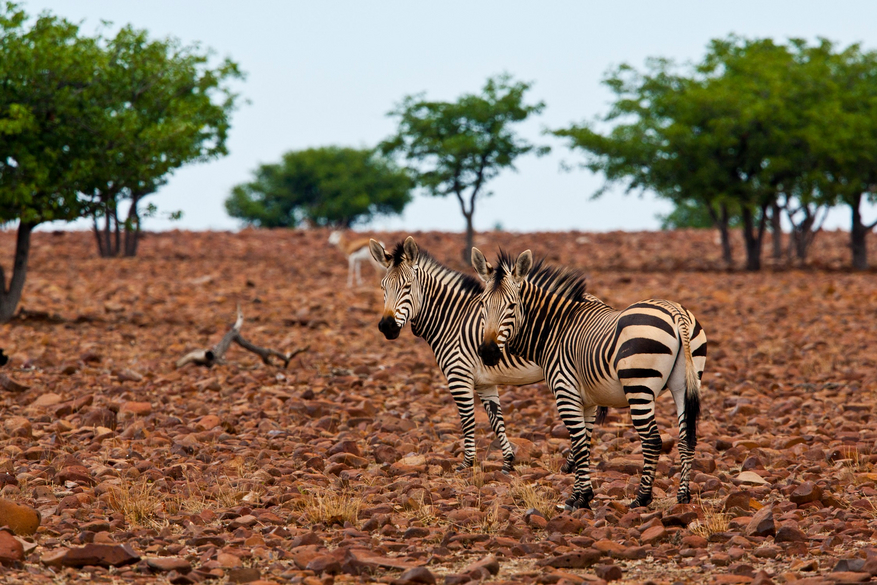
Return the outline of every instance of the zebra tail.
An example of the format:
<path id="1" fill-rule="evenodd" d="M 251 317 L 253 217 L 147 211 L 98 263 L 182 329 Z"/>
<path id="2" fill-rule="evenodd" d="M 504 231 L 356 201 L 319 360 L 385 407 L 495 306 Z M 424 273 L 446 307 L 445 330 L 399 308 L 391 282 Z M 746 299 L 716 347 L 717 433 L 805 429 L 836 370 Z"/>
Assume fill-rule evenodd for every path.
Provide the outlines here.
<path id="1" fill-rule="evenodd" d="M 599 406 L 596 413 L 595 422 L 595 426 L 601 426 L 605 423 L 608 413 L 608 407 L 603 406 Z"/>
<path id="2" fill-rule="evenodd" d="M 697 423 L 700 413 L 700 383 L 694 363 L 690 344 L 691 342 L 688 318 L 683 314 L 679 321 L 679 325 L 685 361 L 685 381 L 686 389 L 684 403 L 684 421 L 686 429 L 686 442 L 691 451 L 695 448 L 697 441 Z"/>

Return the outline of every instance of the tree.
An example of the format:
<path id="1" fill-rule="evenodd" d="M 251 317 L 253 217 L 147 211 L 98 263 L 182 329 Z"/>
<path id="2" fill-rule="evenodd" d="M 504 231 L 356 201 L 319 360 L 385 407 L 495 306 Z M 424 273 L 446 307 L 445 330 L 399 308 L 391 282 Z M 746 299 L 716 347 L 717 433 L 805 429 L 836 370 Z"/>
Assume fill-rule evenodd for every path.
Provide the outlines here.
<path id="1" fill-rule="evenodd" d="M 650 59 L 644 75 L 623 64 L 604 80 L 616 97 L 610 112 L 596 122 L 615 124 L 605 135 L 587 123 L 556 131 L 556 135 L 569 138 L 573 147 L 586 151 L 586 168 L 606 174 L 607 184 L 622 183 L 628 190 L 651 191 L 680 205 L 695 201 L 708 212 L 721 233 L 725 262 L 731 262 L 728 228 L 735 214 L 739 213 L 746 248 L 747 270 L 760 269 L 762 244 L 770 216 L 781 193 L 804 193 L 801 186 L 811 181 L 819 164 L 813 155 L 820 135 L 821 117 L 829 107 L 821 96 L 831 88 L 818 64 L 811 63 L 813 54 L 804 41 L 794 40 L 787 45 L 778 45 L 770 40 L 745 40 L 731 35 L 728 39 L 711 41 L 703 61 L 680 74 L 670 60 Z M 825 190 L 807 192 L 807 201 L 830 205 L 830 198 L 822 200 Z M 774 214 L 773 227 L 777 231 L 779 215 Z"/>
<path id="2" fill-rule="evenodd" d="M 100 49 L 93 39 L 81 38 L 77 27 L 62 19 L 48 15 L 41 16 L 28 27 L 28 15 L 14 3 L 0 4 L 0 154 L 0 223 L 17 222 L 17 235 L 12 272 L 7 285 L 6 274 L 0 266 L 0 323 L 11 319 L 21 297 L 26 276 L 31 234 L 36 226 L 46 221 L 75 219 L 83 210 L 78 195 L 96 164 L 91 155 L 95 150 L 91 130 L 99 114 L 92 101 L 97 72 L 94 65 L 99 62 Z"/>
<path id="3" fill-rule="evenodd" d="M 323 147 L 289 152 L 283 155 L 281 163 L 262 165 L 255 171 L 253 181 L 235 186 L 225 203 L 228 214 L 260 227 L 294 227 L 306 220 L 316 225 L 348 228 L 357 223 L 367 222 L 377 215 L 401 213 L 411 198 L 412 180 L 406 171 L 397 167 L 391 160 L 374 151 L 337 147 Z"/>
<path id="4" fill-rule="evenodd" d="M 183 46 L 175 39 L 150 40 L 146 31 L 122 28 L 114 38 L 103 41 L 105 47 L 100 72 L 101 90 L 96 98 L 104 115 L 99 126 L 94 129 L 100 139 L 94 157 L 101 163 L 95 167 L 91 185 L 87 192 L 91 199 L 95 236 L 101 256 L 135 256 L 144 215 L 140 205 L 144 198 L 157 190 L 174 170 L 189 163 L 209 160 L 226 154 L 230 117 L 239 97 L 230 90 L 229 81 L 242 79 L 243 75 L 235 63 L 227 59 L 214 68 L 209 67 L 210 53 L 201 51 L 197 46 Z M 129 204 L 126 219 L 119 218 L 119 203 L 125 199 Z M 124 230 L 124 249 L 119 235 Z M 154 206 L 149 206 L 146 213 L 154 212 Z M 98 226 L 102 217 L 103 229 Z"/>
<path id="5" fill-rule="evenodd" d="M 469 263 L 474 234 L 473 219 L 477 198 L 491 195 L 484 185 L 506 168 L 514 169 L 514 161 L 520 156 L 533 151 L 538 155 L 548 153 L 548 147 L 537 147 L 519 138 L 510 127 L 544 110 L 544 103 L 524 104 L 524 95 L 531 87 L 530 83 L 514 82 L 508 74 L 487 79 L 481 94 L 465 94 L 453 102 L 427 101 L 422 94 L 406 97 L 389 115 L 398 119 L 398 131 L 381 145 L 383 152 L 399 156 L 407 162 L 417 184 L 430 196 L 444 197 L 453 194 L 457 199 L 466 222 L 466 246 L 463 251 L 464 262 Z"/>

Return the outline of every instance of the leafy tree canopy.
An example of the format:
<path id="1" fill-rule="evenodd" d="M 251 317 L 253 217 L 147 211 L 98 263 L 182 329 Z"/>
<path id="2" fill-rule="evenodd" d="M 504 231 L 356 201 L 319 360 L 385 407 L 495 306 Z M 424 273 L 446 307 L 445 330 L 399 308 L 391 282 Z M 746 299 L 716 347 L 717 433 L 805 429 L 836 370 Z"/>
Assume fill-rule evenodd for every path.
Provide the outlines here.
<path id="1" fill-rule="evenodd" d="M 385 153 L 399 156 L 407 163 L 416 183 L 430 195 L 442 197 L 453 194 L 457 199 L 467 224 L 467 245 L 463 255 L 467 263 L 473 236 L 472 219 L 477 198 L 491 194 L 484 186 L 506 168 L 514 168 L 514 162 L 520 156 L 533 151 L 540 155 L 548 152 L 548 147 L 537 147 L 518 137 L 512 126 L 544 110 L 544 103 L 524 104 L 524 96 L 532 84 L 513 81 L 509 75 L 501 75 L 487 80 L 480 94 L 465 94 L 453 102 L 427 101 L 422 94 L 405 97 L 389 115 L 398 119 L 398 131 L 380 146 Z"/>
<path id="2" fill-rule="evenodd" d="M 392 161 L 371 150 L 336 147 L 322 147 L 284 153 L 281 163 L 262 165 L 254 172 L 254 181 L 235 186 L 225 203 L 228 214 L 253 225 L 264 227 L 294 227 L 306 220 L 320 226 L 349 227 L 357 223 L 364 223 L 376 216 L 401 213 L 411 198 L 412 180 L 406 171 L 397 167 Z"/>

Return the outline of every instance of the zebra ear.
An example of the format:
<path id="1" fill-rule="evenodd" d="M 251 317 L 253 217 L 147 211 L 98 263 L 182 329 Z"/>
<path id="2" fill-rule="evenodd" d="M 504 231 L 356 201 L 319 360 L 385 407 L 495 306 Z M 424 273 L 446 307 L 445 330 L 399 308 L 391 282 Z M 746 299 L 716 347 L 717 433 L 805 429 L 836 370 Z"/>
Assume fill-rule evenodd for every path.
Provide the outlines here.
<path id="1" fill-rule="evenodd" d="M 516 282 L 519 283 L 527 277 L 533 265 L 533 259 L 531 250 L 528 249 L 521 253 L 516 260 L 513 275 Z"/>
<path id="2" fill-rule="evenodd" d="M 369 239 L 369 250 L 372 256 L 377 263 L 385 268 L 389 268 L 392 261 L 392 256 L 386 253 L 384 246 L 379 242 L 373 239 Z"/>
<path id="3" fill-rule="evenodd" d="M 471 259 L 473 266 L 480 277 L 485 283 L 489 281 L 493 273 L 493 268 L 479 249 L 473 247 L 471 253 Z"/>
<path id="4" fill-rule="evenodd" d="M 418 257 L 419 253 L 419 249 L 413 237 L 408 235 L 403 245 L 403 250 L 408 259 L 410 263 L 414 263 Z"/>

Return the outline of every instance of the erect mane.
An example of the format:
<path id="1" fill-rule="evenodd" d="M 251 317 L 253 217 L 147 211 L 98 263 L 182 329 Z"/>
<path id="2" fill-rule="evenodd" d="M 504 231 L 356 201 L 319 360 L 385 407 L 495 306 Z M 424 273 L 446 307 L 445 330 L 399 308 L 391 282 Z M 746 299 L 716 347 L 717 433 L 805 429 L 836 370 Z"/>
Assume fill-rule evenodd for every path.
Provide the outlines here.
<path id="1" fill-rule="evenodd" d="M 435 278 L 447 286 L 473 294 L 481 294 L 484 288 L 483 283 L 477 278 L 471 275 L 465 274 L 445 266 L 438 261 L 425 250 L 421 248 L 415 261 L 419 265 L 421 270 L 427 271 Z M 392 265 L 397 266 L 402 263 L 404 254 L 404 243 L 399 242 L 392 251 Z"/>
<path id="2" fill-rule="evenodd" d="M 586 280 L 582 272 L 576 269 L 561 267 L 556 267 L 544 264 L 544 257 L 535 261 L 526 279 L 530 283 L 546 291 L 577 302 L 581 302 L 593 297 L 586 292 Z M 514 268 L 516 259 L 503 250 L 500 250 L 498 265 L 494 271 L 492 286 L 497 287 L 507 274 L 511 274 Z"/>

